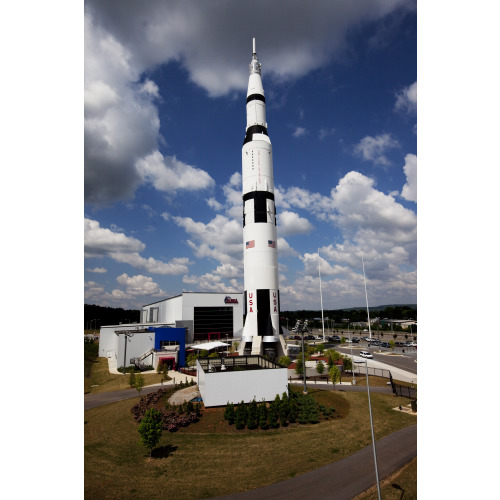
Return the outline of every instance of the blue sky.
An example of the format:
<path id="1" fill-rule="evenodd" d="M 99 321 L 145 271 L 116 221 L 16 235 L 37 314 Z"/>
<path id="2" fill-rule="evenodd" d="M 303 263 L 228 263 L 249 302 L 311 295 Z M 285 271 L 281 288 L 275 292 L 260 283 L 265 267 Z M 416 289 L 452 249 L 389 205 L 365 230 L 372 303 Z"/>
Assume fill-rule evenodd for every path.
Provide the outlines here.
<path id="1" fill-rule="evenodd" d="M 319 309 L 318 248 L 320 259 L 324 308 L 362 307 L 365 303 L 361 254 L 364 258 L 370 305 L 417 302 L 417 25 L 416 1 L 401 0 L 287 2 L 286 16 L 281 2 L 256 1 L 249 4 L 229 0 L 202 2 L 151 1 L 85 2 L 85 303 L 133 308 L 185 291 L 243 292 L 243 249 L 241 219 L 241 149 L 245 132 L 245 97 L 254 36 L 266 95 L 268 131 L 273 145 L 275 191 L 278 217 L 278 254 L 282 310 Z"/>

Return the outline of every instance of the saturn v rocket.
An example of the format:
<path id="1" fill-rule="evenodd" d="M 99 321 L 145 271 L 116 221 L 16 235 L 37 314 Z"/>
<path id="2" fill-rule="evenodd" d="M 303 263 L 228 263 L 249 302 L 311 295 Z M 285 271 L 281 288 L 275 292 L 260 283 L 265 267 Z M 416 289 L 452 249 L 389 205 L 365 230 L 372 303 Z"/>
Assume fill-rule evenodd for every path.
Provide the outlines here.
<path id="1" fill-rule="evenodd" d="M 257 59 L 254 37 L 252 59 L 249 67 L 250 71 L 246 104 L 246 133 L 242 149 L 243 236 L 244 254 L 244 323 L 240 353 L 265 355 L 273 360 L 286 353 L 286 347 L 280 322 L 280 307 L 278 273 L 275 200 L 274 193 L 272 147 L 267 130 L 265 97 L 261 77 L 261 64 Z"/>

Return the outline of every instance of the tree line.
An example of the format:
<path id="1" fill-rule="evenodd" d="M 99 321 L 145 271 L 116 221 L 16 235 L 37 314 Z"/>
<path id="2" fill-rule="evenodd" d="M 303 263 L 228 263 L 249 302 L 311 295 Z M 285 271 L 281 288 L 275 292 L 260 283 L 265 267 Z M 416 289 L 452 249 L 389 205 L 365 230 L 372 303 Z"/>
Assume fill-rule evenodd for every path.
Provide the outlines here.
<path id="1" fill-rule="evenodd" d="M 116 325 L 122 323 L 132 323 L 140 321 L 140 310 L 132 310 L 120 308 L 105 307 L 91 304 L 84 304 L 84 329 L 98 329 L 104 325 Z"/>
<path id="2" fill-rule="evenodd" d="M 412 319 L 417 320 L 417 310 L 416 306 L 410 305 L 393 305 L 395 306 L 370 307 L 370 319 L 377 317 L 398 320 L 407 320 Z M 351 323 L 367 321 L 367 313 L 366 308 L 361 308 L 357 309 L 349 309 L 323 310 L 323 316 L 338 325 L 344 324 L 347 328 L 347 320 Z M 307 320 L 311 321 L 315 318 L 321 318 L 321 310 L 301 310 L 297 311 L 281 311 L 281 325 L 286 326 L 286 321 L 288 318 L 289 329 L 293 328 L 297 320 Z"/>

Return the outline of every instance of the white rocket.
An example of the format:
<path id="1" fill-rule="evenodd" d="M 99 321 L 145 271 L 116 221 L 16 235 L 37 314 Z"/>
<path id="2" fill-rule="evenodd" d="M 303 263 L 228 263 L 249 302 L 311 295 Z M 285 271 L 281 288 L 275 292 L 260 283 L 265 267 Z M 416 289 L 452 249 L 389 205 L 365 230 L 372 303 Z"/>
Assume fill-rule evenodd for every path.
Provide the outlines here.
<path id="1" fill-rule="evenodd" d="M 256 55 L 254 38 L 246 105 L 247 124 L 242 153 L 243 230 L 244 252 L 244 293 L 245 297 L 244 324 L 240 354 L 265 354 L 271 359 L 276 359 L 287 351 L 280 324 L 280 312 L 277 249 L 275 200 L 274 193 L 272 148 L 267 129 L 265 100 L 261 77 L 261 65 Z"/>

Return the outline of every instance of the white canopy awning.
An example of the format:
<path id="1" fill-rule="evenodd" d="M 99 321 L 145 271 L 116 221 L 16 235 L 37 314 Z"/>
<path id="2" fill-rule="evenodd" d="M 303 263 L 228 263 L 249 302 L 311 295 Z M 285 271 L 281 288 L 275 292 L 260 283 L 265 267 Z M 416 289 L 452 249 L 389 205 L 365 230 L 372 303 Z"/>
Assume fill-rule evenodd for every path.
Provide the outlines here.
<path id="1" fill-rule="evenodd" d="M 191 346 L 192 348 L 200 350 L 210 350 L 219 347 L 229 346 L 230 344 L 225 343 L 216 341 L 216 342 L 205 343 L 203 344 L 199 344 Z"/>

